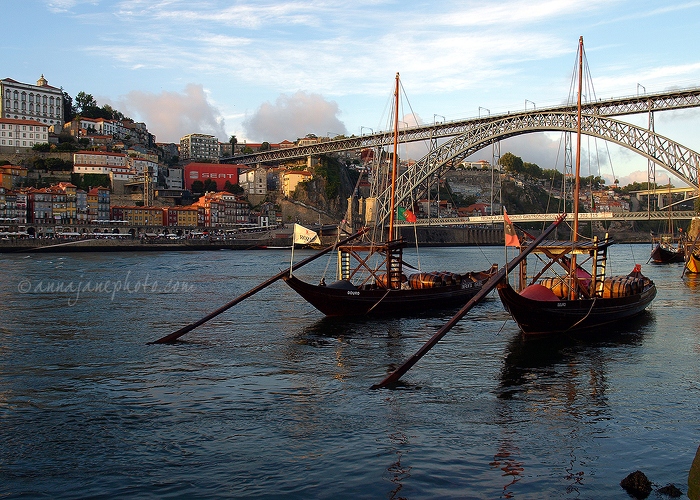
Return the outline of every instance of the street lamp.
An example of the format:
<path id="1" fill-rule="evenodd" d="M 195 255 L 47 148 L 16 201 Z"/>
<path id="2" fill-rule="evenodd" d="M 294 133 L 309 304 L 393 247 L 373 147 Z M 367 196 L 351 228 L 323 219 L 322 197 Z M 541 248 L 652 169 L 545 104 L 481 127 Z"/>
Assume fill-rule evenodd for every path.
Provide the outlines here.
<path id="1" fill-rule="evenodd" d="M 446 120 L 445 116 L 438 114 L 434 114 L 434 124 L 436 124 L 436 119 L 437 117 L 441 117 L 442 119 L 443 124 Z"/>
<path id="2" fill-rule="evenodd" d="M 487 108 L 486 108 L 479 106 L 478 110 L 479 114 L 479 119 L 481 116 L 481 111 L 482 109 L 488 112 L 488 116 L 490 116 L 490 110 Z"/>
<path id="3" fill-rule="evenodd" d="M 361 135 L 362 137 L 363 133 L 363 129 L 367 129 L 370 130 L 374 135 L 374 131 L 373 129 L 369 127 L 361 126 L 360 136 Z"/>
<path id="4" fill-rule="evenodd" d="M 528 102 L 532 104 L 534 110 L 535 108 L 536 110 L 536 106 L 534 102 L 529 100 L 525 99 L 525 111 L 527 111 L 527 104 Z"/>
<path id="5" fill-rule="evenodd" d="M 643 89 L 643 93 L 646 93 L 646 90 L 644 86 L 638 83 L 637 84 L 637 95 L 639 95 L 639 88 L 641 87 Z"/>

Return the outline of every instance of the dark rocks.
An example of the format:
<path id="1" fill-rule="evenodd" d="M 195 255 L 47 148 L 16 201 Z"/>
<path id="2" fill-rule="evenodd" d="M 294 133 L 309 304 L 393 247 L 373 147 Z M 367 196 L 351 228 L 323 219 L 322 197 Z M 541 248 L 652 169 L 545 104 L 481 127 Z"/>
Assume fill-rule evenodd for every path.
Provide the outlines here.
<path id="1" fill-rule="evenodd" d="M 626 490 L 628 494 L 640 500 L 642 500 L 648 497 L 652 490 L 652 484 L 645 474 L 638 470 L 637 470 L 622 480 L 620 484 L 622 488 Z M 664 495 L 674 498 L 678 498 L 682 496 L 682 491 L 672 484 L 668 484 L 667 486 L 657 489 L 657 494 Z"/>
<path id="2" fill-rule="evenodd" d="M 652 484 L 642 471 L 637 470 L 629 475 L 621 481 L 620 485 L 624 489 L 631 495 L 640 500 L 645 499 L 652 492 Z"/>
<path id="3" fill-rule="evenodd" d="M 678 498 L 682 496 L 682 491 L 673 484 L 668 485 L 658 489 L 657 493 L 661 494 L 666 495 L 672 498 Z"/>

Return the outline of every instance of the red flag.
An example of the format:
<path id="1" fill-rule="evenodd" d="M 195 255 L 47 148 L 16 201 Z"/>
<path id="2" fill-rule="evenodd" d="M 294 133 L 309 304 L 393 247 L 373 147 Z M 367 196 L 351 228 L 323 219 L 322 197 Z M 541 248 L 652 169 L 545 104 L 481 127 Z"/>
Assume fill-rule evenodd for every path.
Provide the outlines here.
<path id="1" fill-rule="evenodd" d="M 412 223 L 416 222 L 417 220 L 415 214 L 411 211 L 402 207 L 399 207 L 397 211 L 398 213 L 398 219 L 401 221 L 406 221 Z"/>
<path id="2" fill-rule="evenodd" d="M 505 242 L 505 246 L 520 247 L 520 243 L 517 235 L 514 229 L 514 227 L 504 207 L 503 213 L 504 217 L 504 226 Z"/>

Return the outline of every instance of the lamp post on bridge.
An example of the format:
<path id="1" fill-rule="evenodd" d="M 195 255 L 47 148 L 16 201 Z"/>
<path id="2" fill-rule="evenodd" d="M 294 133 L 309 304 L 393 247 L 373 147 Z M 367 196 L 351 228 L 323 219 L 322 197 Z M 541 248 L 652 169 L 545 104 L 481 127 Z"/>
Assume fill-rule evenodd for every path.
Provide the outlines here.
<path id="1" fill-rule="evenodd" d="M 363 130 L 366 129 L 370 130 L 372 133 L 373 134 L 374 134 L 374 130 L 373 129 L 369 127 L 361 126 L 361 128 L 360 135 L 363 136 Z"/>
<path id="2" fill-rule="evenodd" d="M 536 105 L 533 101 L 525 99 L 525 111 L 527 111 L 527 104 L 528 102 L 532 104 L 533 108 L 533 110 L 536 109 Z"/>
<path id="3" fill-rule="evenodd" d="M 436 119 L 437 117 L 441 117 L 442 118 L 442 122 L 443 124 L 446 120 L 445 116 L 438 114 L 434 114 L 434 122 L 432 123 L 436 124 L 437 123 Z"/>
<path id="4" fill-rule="evenodd" d="M 639 96 L 639 88 L 641 87 L 643 90 L 643 94 L 647 93 L 646 92 L 646 90 L 644 86 L 639 83 L 637 83 L 637 96 Z"/>
<path id="5" fill-rule="evenodd" d="M 490 116 L 491 110 L 487 108 L 479 106 L 478 110 L 479 116 L 480 119 L 481 117 L 481 110 L 483 109 L 488 112 L 488 116 Z"/>

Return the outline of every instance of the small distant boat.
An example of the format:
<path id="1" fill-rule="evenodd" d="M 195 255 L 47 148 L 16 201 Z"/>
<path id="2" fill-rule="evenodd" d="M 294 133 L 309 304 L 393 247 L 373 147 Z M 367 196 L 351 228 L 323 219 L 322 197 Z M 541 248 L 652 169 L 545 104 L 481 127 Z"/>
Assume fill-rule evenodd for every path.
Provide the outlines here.
<path id="1" fill-rule="evenodd" d="M 544 255 L 545 264 L 528 285 L 525 265 L 520 268 L 519 284 L 522 289 L 519 293 L 510 284 L 507 279 L 499 283 L 497 290 L 505 308 L 511 315 L 526 337 L 569 334 L 586 330 L 598 332 L 606 325 L 633 317 L 644 311 L 656 295 L 656 287 L 652 280 L 642 275 L 639 263 L 629 275 L 606 277 L 607 249 L 612 242 L 606 234 L 604 240 L 578 241 L 580 173 L 581 98 L 583 63 L 583 37 L 579 41 L 579 57 L 578 114 L 576 166 L 574 181 L 574 204 L 572 241 L 544 241 L 530 251 Z M 517 237 L 505 213 L 506 235 L 511 235 L 517 243 Z M 558 265 L 563 271 L 562 275 L 544 276 L 554 271 Z M 591 272 L 581 266 L 590 260 Z M 529 247 L 521 245 L 521 252 Z M 587 259 L 578 263 L 576 258 Z M 520 246 L 516 244 L 506 243 L 510 246 Z"/>
<path id="2" fill-rule="evenodd" d="M 668 188 L 669 190 L 668 194 L 669 198 L 667 203 L 668 209 L 668 233 L 664 235 L 660 235 L 657 239 L 652 238 L 653 248 L 650 257 L 651 262 L 658 264 L 665 264 L 685 262 L 685 250 L 683 244 L 682 238 L 676 239 L 674 235 L 673 224 L 671 216 L 672 214 L 671 184 L 669 180 Z"/>
<path id="3" fill-rule="evenodd" d="M 651 253 L 651 262 L 657 264 L 661 264 L 680 263 L 685 262 L 685 250 L 681 244 L 677 244 L 675 245 L 667 239 L 662 239 L 655 244 Z"/>

